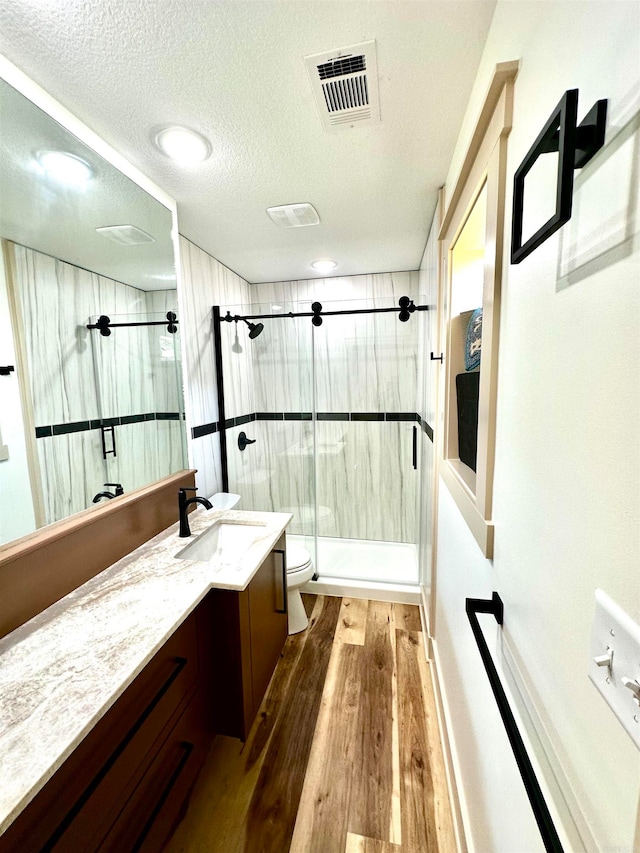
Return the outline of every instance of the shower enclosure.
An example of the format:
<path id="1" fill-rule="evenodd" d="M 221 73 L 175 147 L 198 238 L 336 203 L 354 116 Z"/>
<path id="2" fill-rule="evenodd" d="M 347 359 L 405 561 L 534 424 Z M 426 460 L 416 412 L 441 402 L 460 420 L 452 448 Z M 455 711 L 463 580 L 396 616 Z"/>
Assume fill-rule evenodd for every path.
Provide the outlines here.
<path id="1" fill-rule="evenodd" d="M 186 444 L 181 376 L 179 327 L 177 322 L 170 322 L 170 317 L 176 318 L 175 311 L 149 311 L 144 313 L 114 314 L 108 317 L 107 334 L 99 327 L 102 317 L 91 317 L 91 340 L 99 423 L 101 461 L 105 484 L 120 484 L 128 492 L 184 468 L 186 463 Z"/>
<path id="2" fill-rule="evenodd" d="M 225 308 L 219 324 L 223 375 L 226 460 L 229 490 L 241 494 L 243 509 L 293 512 L 287 538 L 301 543 L 312 555 L 320 581 L 330 578 L 415 585 L 418 581 L 417 534 L 419 508 L 417 427 L 418 343 L 417 314 L 407 322 L 398 322 L 399 308 L 394 299 L 378 299 L 323 302 L 321 324 L 312 324 L 313 302 L 254 303 L 250 306 L 227 306 L 231 322 L 224 322 Z M 240 434 L 256 442 L 241 447 Z M 263 323 L 261 332 L 247 327 Z"/>

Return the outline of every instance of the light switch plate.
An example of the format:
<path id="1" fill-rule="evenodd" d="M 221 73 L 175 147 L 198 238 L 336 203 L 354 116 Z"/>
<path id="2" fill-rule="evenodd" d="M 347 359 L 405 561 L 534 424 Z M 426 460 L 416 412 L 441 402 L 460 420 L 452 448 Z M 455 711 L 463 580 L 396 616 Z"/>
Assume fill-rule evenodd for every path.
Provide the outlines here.
<path id="1" fill-rule="evenodd" d="M 596 605 L 591 637 L 589 671 L 589 678 L 601 694 L 632 739 L 640 749 L 640 706 L 634 697 L 634 691 L 625 686 L 623 679 L 640 682 L 640 626 L 631 619 L 627 613 L 599 588 L 595 593 Z M 602 659 L 607 654 L 611 654 L 611 666 L 598 665 L 596 658 Z"/>

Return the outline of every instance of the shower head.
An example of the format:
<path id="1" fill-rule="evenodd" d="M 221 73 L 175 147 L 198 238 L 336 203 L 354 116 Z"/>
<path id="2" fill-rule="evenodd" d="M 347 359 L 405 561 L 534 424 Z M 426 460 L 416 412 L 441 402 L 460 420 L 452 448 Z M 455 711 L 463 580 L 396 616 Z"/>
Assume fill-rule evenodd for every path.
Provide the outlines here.
<path id="1" fill-rule="evenodd" d="M 264 329 L 264 325 L 262 323 L 254 324 L 246 320 L 245 321 L 249 328 L 249 338 L 254 339 L 258 337 Z"/>

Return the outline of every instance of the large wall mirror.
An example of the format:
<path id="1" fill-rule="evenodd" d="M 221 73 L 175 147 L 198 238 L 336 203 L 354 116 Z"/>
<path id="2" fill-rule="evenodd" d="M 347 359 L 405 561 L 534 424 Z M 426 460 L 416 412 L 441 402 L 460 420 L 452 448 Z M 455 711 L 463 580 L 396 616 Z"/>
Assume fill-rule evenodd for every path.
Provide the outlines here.
<path id="1" fill-rule="evenodd" d="M 0 237 L 3 241 L 0 268 L 0 545 L 89 507 L 96 507 L 187 466 L 183 406 L 172 211 L 6 82 L 0 79 Z M 109 334 L 90 328 L 102 315 L 110 318 Z M 177 315 L 177 323 L 167 322 L 167 312 Z"/>

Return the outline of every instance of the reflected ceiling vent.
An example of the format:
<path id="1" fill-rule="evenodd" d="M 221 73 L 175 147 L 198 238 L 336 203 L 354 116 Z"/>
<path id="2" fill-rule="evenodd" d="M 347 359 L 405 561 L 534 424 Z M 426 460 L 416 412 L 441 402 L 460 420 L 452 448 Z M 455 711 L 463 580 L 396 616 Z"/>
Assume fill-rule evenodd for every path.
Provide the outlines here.
<path id="1" fill-rule="evenodd" d="M 115 226 L 100 227 L 95 229 L 98 233 L 120 245 L 137 245 L 154 242 L 154 238 L 146 232 L 133 225 L 119 225 Z"/>
<path id="2" fill-rule="evenodd" d="M 376 48 L 375 39 L 357 45 L 305 57 L 305 62 L 321 119 L 326 130 L 332 130 L 380 121 Z"/>
<path id="3" fill-rule="evenodd" d="M 318 225 L 320 221 L 319 216 L 315 208 L 310 203 L 299 203 L 267 208 L 267 212 L 269 216 L 275 224 L 281 227 L 301 227 L 314 225 Z"/>

